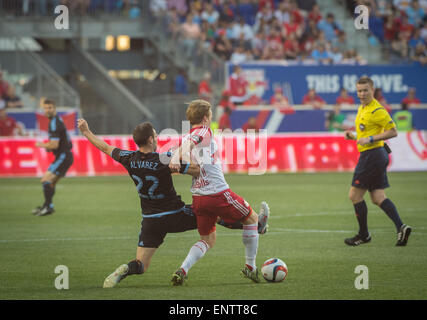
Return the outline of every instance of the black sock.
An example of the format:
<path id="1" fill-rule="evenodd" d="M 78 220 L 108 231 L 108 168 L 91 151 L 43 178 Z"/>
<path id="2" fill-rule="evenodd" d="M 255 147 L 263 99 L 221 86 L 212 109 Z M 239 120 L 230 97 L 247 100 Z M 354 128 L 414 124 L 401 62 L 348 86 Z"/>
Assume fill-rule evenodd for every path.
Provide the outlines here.
<path id="1" fill-rule="evenodd" d="M 355 204 L 354 205 L 355 212 L 359 225 L 359 235 L 366 236 L 368 235 L 367 217 L 368 209 L 365 201 L 364 200 L 360 202 Z"/>
<path id="2" fill-rule="evenodd" d="M 52 204 L 52 199 L 55 193 L 55 187 L 49 182 L 44 182 L 43 185 L 43 189 L 44 193 L 45 201 L 43 206 L 51 206 Z"/>
<path id="3" fill-rule="evenodd" d="M 127 275 L 138 274 L 142 274 L 144 271 L 144 266 L 142 262 L 138 260 L 133 260 L 128 263 L 128 267 L 129 267 Z"/>
<path id="4" fill-rule="evenodd" d="M 398 233 L 400 230 L 400 228 L 402 225 L 403 224 L 401 220 L 397 210 L 395 206 L 391 200 L 387 198 L 380 204 L 380 207 L 388 216 L 394 223 Z"/>
<path id="5" fill-rule="evenodd" d="M 218 224 L 230 229 L 243 229 L 243 224 L 240 222 L 228 223 L 221 219 L 218 223 Z"/>

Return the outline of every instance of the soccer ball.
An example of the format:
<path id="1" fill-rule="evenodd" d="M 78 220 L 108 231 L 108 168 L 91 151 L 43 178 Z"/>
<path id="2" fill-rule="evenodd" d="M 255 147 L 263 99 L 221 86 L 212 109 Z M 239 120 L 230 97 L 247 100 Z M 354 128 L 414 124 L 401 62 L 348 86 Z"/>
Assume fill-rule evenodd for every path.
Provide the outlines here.
<path id="1" fill-rule="evenodd" d="M 265 280 L 269 282 L 279 282 L 283 281 L 286 277 L 288 272 L 288 269 L 285 263 L 281 260 L 277 258 L 271 258 L 267 260 L 266 260 L 262 266 L 261 271 L 262 274 Z"/>

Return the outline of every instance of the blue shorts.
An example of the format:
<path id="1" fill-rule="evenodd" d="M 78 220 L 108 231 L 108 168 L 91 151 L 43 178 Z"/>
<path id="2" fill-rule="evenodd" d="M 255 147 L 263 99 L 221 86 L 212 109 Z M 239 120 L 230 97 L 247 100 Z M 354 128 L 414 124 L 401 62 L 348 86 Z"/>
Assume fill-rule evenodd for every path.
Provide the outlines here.
<path id="1" fill-rule="evenodd" d="M 74 160 L 72 152 L 63 152 L 56 156 L 55 161 L 49 166 L 48 171 L 58 176 L 63 177 L 67 174 L 66 173 L 73 163 Z"/>
<path id="2" fill-rule="evenodd" d="M 378 148 L 372 149 L 365 151 L 361 152 L 357 165 L 355 169 L 352 181 L 352 186 L 363 189 L 367 189 L 371 191 L 378 189 L 384 189 L 390 186 L 389 185 L 387 175 L 387 167 L 389 163 L 389 157 L 387 152 L 383 146 Z"/>

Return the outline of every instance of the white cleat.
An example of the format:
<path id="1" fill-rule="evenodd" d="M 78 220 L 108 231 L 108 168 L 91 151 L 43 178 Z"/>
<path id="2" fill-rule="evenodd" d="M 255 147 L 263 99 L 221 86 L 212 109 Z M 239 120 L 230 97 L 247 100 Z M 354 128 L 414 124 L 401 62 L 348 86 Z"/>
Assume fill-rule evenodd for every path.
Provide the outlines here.
<path id="1" fill-rule="evenodd" d="M 125 278 L 128 272 L 129 268 L 127 264 L 124 264 L 120 266 L 111 274 L 104 280 L 103 288 L 111 288 L 116 286 L 121 280 Z"/>
<path id="2" fill-rule="evenodd" d="M 270 212 L 270 209 L 268 205 L 264 200 L 263 202 L 261 202 L 259 214 L 258 219 L 258 233 L 260 234 L 264 234 L 267 232 L 268 228 L 268 224 L 267 224 Z"/>

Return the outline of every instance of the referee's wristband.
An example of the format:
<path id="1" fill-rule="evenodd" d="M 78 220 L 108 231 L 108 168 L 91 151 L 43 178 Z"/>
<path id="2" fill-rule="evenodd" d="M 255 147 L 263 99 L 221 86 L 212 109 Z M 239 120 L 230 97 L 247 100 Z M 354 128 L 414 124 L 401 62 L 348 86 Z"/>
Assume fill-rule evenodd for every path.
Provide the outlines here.
<path id="1" fill-rule="evenodd" d="M 373 144 L 374 140 L 373 136 L 369 136 L 369 140 L 371 144 L 372 142 Z"/>
<path id="2" fill-rule="evenodd" d="M 189 168 L 190 164 L 191 163 L 181 163 L 181 166 L 179 172 L 182 174 L 186 174 Z"/>

